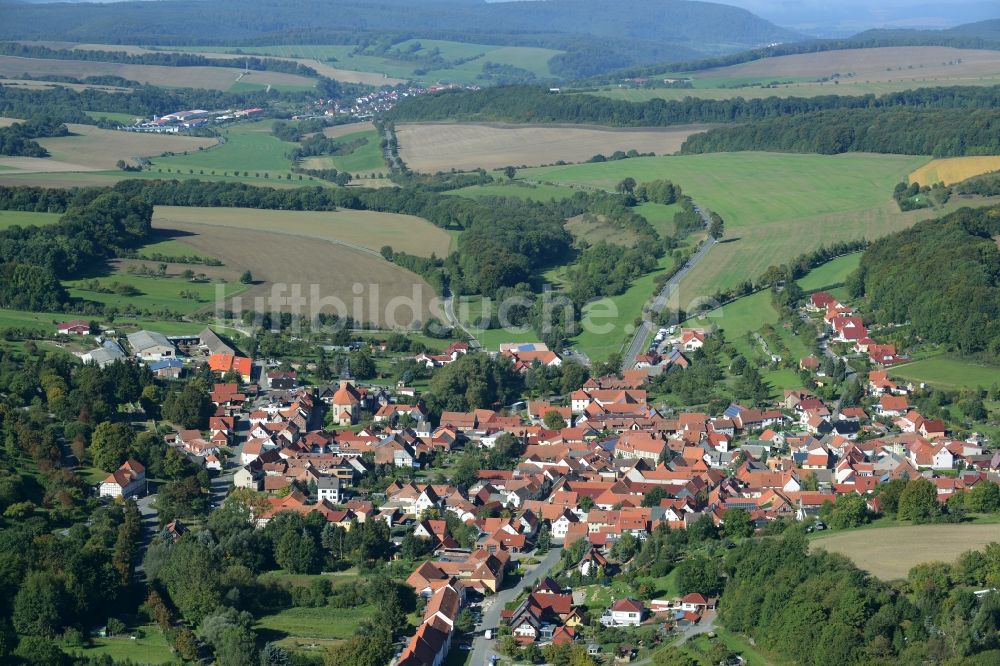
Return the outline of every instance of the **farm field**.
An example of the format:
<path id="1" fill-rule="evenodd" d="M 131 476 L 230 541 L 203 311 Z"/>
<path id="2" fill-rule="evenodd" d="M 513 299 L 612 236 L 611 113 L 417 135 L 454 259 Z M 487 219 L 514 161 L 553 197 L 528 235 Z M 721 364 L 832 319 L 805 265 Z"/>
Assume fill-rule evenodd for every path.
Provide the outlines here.
<path id="1" fill-rule="evenodd" d="M 619 87 L 607 88 L 587 93 L 624 101 L 641 102 L 653 99 L 663 99 L 669 101 L 682 100 L 688 97 L 716 100 L 732 99 L 739 97 L 746 99 L 760 99 L 772 97 L 812 97 L 824 95 L 882 95 L 926 87 L 940 87 L 957 85 L 970 86 L 991 86 L 1000 85 L 1000 74 L 956 80 L 945 77 L 896 81 L 860 81 L 856 79 L 841 79 L 836 82 L 802 81 L 787 82 L 796 77 L 769 77 L 749 78 L 739 84 L 727 83 L 725 79 L 705 79 L 695 80 L 693 88 L 635 88 Z"/>
<path id="2" fill-rule="evenodd" d="M 411 52 L 416 56 L 427 55 L 434 49 L 448 62 L 450 66 L 435 68 L 427 63 L 384 56 L 355 53 L 356 47 L 352 45 L 282 45 L 251 47 L 240 47 L 239 52 L 258 55 L 270 55 L 293 59 L 308 65 L 315 61 L 338 74 L 333 76 L 319 67 L 312 66 L 323 75 L 340 80 L 357 82 L 372 85 L 395 85 L 408 79 L 424 83 L 473 83 L 482 82 L 483 67 L 487 62 L 526 69 L 541 78 L 551 77 L 548 61 L 562 51 L 542 48 L 475 44 L 442 40 L 419 39 L 400 42 L 392 47 L 399 52 Z M 231 47 L 181 47 L 188 51 L 234 52 Z M 454 61 L 467 58 L 466 62 L 451 65 Z"/>
<path id="3" fill-rule="evenodd" d="M 627 229 L 623 229 L 607 223 L 605 219 L 592 216 L 580 215 L 566 220 L 565 227 L 576 239 L 583 239 L 592 244 L 603 242 L 631 247 L 637 242 L 638 238 L 636 233 Z"/>
<path id="4" fill-rule="evenodd" d="M 329 212 L 281 211 L 234 208 L 212 208 L 157 206 L 154 211 L 153 227 L 164 231 L 192 225 L 205 225 L 279 233 L 285 235 L 318 239 L 346 246 L 378 252 L 383 245 L 390 245 L 395 249 L 422 256 L 437 253 L 439 257 L 447 254 L 451 240 L 447 232 L 419 217 L 391 213 L 345 210 Z"/>
<path id="5" fill-rule="evenodd" d="M 374 130 L 374 125 L 370 122 L 361 122 L 359 123 L 351 123 L 333 126 L 324 128 L 323 133 L 327 138 L 338 138 L 350 134 Z"/>
<path id="6" fill-rule="evenodd" d="M 919 525 L 905 525 L 881 528 L 874 531 L 866 529 L 827 533 L 811 540 L 811 549 L 820 548 L 848 556 L 861 568 L 884 580 L 903 579 L 912 567 L 920 563 L 933 561 L 952 562 L 964 551 L 981 549 L 990 542 L 1000 541 L 1000 524 L 983 524 Z"/>
<path id="7" fill-rule="evenodd" d="M 55 213 L 43 213 L 0 210 L 0 230 L 8 229 L 12 226 L 16 225 L 24 227 L 31 226 L 42 226 L 54 223 L 61 218 L 61 214 Z"/>
<path id="8" fill-rule="evenodd" d="M 682 308 L 694 297 L 709 295 L 760 275 L 770 266 L 834 241 L 879 236 L 907 227 L 919 219 L 939 215 L 942 211 L 917 211 L 901 214 L 890 196 L 894 184 L 927 159 L 911 156 L 852 154 L 833 156 L 748 152 L 637 158 L 610 162 L 529 169 L 518 172 L 518 178 L 562 185 L 574 184 L 612 189 L 628 175 L 640 182 L 663 178 L 676 182 L 699 203 L 720 214 L 726 222 L 726 236 L 682 283 Z"/>
<path id="9" fill-rule="evenodd" d="M 397 125 L 400 158 L 413 170 L 433 173 L 440 170 L 472 170 L 478 168 L 495 169 L 510 165 L 515 166 L 549 164 L 559 161 L 578 162 L 587 160 L 599 153 L 609 155 L 617 150 L 627 151 L 632 149 L 659 154 L 675 153 L 687 137 L 694 133 L 705 130 L 705 126 L 681 126 L 663 129 L 617 129 L 564 125 L 509 125 L 497 123 L 414 123 Z"/>
<path id="10" fill-rule="evenodd" d="M 137 133 L 101 129 L 88 125 L 69 124 L 70 136 L 38 139 L 38 142 L 50 152 L 52 159 L 95 169 L 114 169 L 118 159 L 134 164 L 137 156 L 146 157 L 159 155 L 166 152 L 198 151 L 215 145 L 216 141 L 210 138 Z"/>
<path id="11" fill-rule="evenodd" d="M 922 186 L 929 186 L 941 181 L 946 185 L 952 185 L 976 176 L 1000 170 L 1000 156 L 971 156 L 967 157 L 936 159 L 914 171 L 909 176 L 909 181 L 918 183 Z"/>
<path id="12" fill-rule="evenodd" d="M 700 79 L 732 79 L 769 77 L 779 79 L 787 77 L 808 77 L 816 79 L 838 75 L 841 80 L 874 82 L 893 81 L 915 81 L 931 79 L 948 79 L 956 86 L 963 79 L 1000 75 L 1000 52 L 993 51 L 931 46 L 914 46 L 840 50 L 773 57 L 745 63 L 692 73 L 694 77 Z"/>
<path id="13" fill-rule="evenodd" d="M 127 80 L 164 87 L 184 87 L 210 89 L 224 91 L 231 89 L 238 82 L 251 84 L 256 88 L 271 87 L 282 90 L 308 90 L 315 87 L 316 80 L 304 76 L 270 71 L 255 71 L 245 74 L 241 68 L 203 66 L 177 67 L 154 65 L 140 65 L 84 60 L 68 60 L 25 58 L 12 56 L 0 56 L 0 76 L 16 78 L 24 74 L 31 76 L 51 75 L 84 78 L 91 76 L 118 76 Z"/>
<path id="14" fill-rule="evenodd" d="M 367 173 L 387 170 L 377 131 L 375 129 L 340 135 L 338 139 L 338 144 L 343 144 L 365 138 L 366 143 L 343 155 L 309 157 L 301 161 L 304 168 L 321 169 L 333 167 L 341 171 L 357 174 L 363 171 Z"/>
<path id="15" fill-rule="evenodd" d="M 530 184 L 519 181 L 515 181 L 509 184 L 503 183 L 478 186 L 471 186 L 450 191 L 446 194 L 458 195 L 476 198 L 481 197 L 510 197 L 529 200 L 540 201 L 560 200 L 572 196 L 577 191 L 569 187 L 544 184 Z"/>
<path id="16" fill-rule="evenodd" d="M 433 289 L 417 275 L 386 261 L 375 253 L 317 239 L 303 243 L 302 237 L 278 232 L 171 220 L 170 230 L 189 232 L 183 241 L 203 254 L 217 258 L 233 271 L 252 270 L 255 285 L 228 302 L 226 306 L 235 311 L 248 309 L 289 311 L 292 306 L 285 302 L 271 303 L 272 289 L 277 297 L 288 298 L 296 287 L 306 301 L 300 311 L 308 316 L 324 312 L 351 316 L 358 321 L 370 321 L 390 327 L 408 327 L 433 315 L 443 319 Z"/>
<path id="17" fill-rule="evenodd" d="M 949 354 L 943 354 L 893 367 L 889 372 L 891 376 L 917 382 L 923 382 L 948 388 L 988 388 L 1000 381 L 1000 367 L 987 365 L 970 359 L 965 359 Z"/>
<path id="18" fill-rule="evenodd" d="M 270 133 L 271 122 L 265 121 L 238 125 L 222 130 L 223 143 L 209 150 L 191 152 L 152 160 L 152 171 L 160 169 L 181 172 L 215 171 L 220 173 L 242 171 L 252 174 L 266 172 L 272 179 L 290 172 L 291 164 L 286 154 L 298 144 L 282 141 Z"/>
<path id="19" fill-rule="evenodd" d="M 197 252 L 194 248 L 180 240 L 176 240 L 167 234 L 158 234 L 154 235 L 154 240 L 140 248 L 137 253 L 139 259 L 154 260 L 153 257 L 160 255 L 174 258 L 185 257 L 202 260 L 206 258 Z M 155 238 L 162 238 L 162 240 L 155 240 Z"/>
<path id="20" fill-rule="evenodd" d="M 189 268 L 195 272 L 217 272 L 202 266 L 169 263 L 166 277 L 144 276 L 125 272 L 125 265 L 134 265 L 134 262 L 115 262 L 112 272 L 63 281 L 71 297 L 84 299 L 122 308 L 131 307 L 155 312 L 165 309 L 184 314 L 189 314 L 215 305 L 217 291 L 221 288 L 225 297 L 235 296 L 249 287 L 233 280 L 224 283 L 219 281 L 205 282 L 193 282 L 184 279 L 178 274 Z M 127 285 L 140 290 L 138 295 L 122 294 L 115 291 L 115 285 Z M 113 293 L 105 293 L 92 288 L 95 282 L 100 290 L 109 290 Z M 156 269 L 155 264 L 149 264 L 149 268 Z"/>
<path id="21" fill-rule="evenodd" d="M 9 78 L 0 75 L 0 86 L 23 89 L 44 90 L 49 90 L 59 88 L 65 88 L 77 91 L 88 90 L 98 90 L 108 92 L 130 92 L 131 88 L 90 84 L 79 84 L 73 83 L 45 81 L 29 79 Z"/>

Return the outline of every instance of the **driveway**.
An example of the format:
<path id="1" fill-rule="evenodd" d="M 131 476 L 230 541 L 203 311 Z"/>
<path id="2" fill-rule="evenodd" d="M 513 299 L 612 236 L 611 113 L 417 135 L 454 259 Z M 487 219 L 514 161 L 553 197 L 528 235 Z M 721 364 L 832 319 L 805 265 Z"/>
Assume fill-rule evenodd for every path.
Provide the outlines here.
<path id="1" fill-rule="evenodd" d="M 495 595 L 486 598 L 483 603 L 482 619 L 476 627 L 470 663 L 471 666 L 487 666 L 495 652 L 496 634 L 500 624 L 500 615 L 506 604 L 514 600 L 525 586 L 533 586 L 542 578 L 548 575 L 561 558 L 561 548 L 553 547 L 540 561 L 539 565 L 534 565 L 515 586 L 501 590 Z M 484 634 L 486 629 L 493 629 L 493 639 L 486 641 Z"/>

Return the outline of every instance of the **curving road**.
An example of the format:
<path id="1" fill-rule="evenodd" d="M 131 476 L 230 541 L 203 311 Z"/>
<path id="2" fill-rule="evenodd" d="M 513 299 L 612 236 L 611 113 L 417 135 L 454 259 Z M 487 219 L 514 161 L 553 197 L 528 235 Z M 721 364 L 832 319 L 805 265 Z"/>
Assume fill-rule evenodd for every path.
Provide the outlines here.
<path id="1" fill-rule="evenodd" d="M 710 235 L 699 249 L 691 257 L 684 266 L 667 281 L 662 289 L 656 296 L 648 309 L 644 308 L 642 314 L 643 320 L 636 332 L 622 359 L 622 371 L 630 369 L 634 366 L 636 356 L 644 351 L 643 347 L 654 326 L 649 317 L 649 312 L 658 313 L 662 311 L 673 293 L 687 274 L 704 258 L 717 241 Z M 698 212 L 707 228 L 711 221 L 708 213 L 696 204 L 693 208 Z"/>
<path id="2" fill-rule="evenodd" d="M 500 615 L 506 604 L 514 600 L 525 586 L 533 587 L 539 579 L 547 575 L 559 561 L 562 552 L 561 548 L 554 545 L 547 554 L 514 586 L 501 590 L 495 595 L 485 598 L 482 618 L 476 627 L 469 664 L 471 666 L 489 666 L 491 658 L 495 654 L 496 636 L 500 623 Z M 486 640 L 484 633 L 487 628 L 493 630 L 493 639 Z"/>

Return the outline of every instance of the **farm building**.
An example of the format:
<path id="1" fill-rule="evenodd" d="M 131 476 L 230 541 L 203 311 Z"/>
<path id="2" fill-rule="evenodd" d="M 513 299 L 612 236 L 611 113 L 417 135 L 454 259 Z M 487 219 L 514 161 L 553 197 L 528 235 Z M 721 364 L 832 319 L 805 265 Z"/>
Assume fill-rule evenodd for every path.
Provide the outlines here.
<path id="1" fill-rule="evenodd" d="M 152 331 L 142 330 L 127 336 L 128 342 L 135 356 L 144 361 L 158 361 L 164 358 L 173 358 L 175 354 L 175 347 L 163 334 Z"/>

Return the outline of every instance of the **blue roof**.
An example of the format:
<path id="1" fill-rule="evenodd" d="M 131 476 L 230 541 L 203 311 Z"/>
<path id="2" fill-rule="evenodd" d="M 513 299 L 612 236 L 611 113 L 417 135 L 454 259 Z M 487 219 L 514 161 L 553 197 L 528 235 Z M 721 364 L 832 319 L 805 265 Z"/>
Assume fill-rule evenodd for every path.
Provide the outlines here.
<path id="1" fill-rule="evenodd" d="M 732 418 L 739 415 L 743 409 L 738 405 L 732 404 L 724 411 L 724 416 L 727 418 Z"/>
<path id="2" fill-rule="evenodd" d="M 170 358 L 158 361 L 149 365 L 150 370 L 155 371 L 167 368 L 182 368 L 183 364 L 181 361 L 175 358 Z"/>

